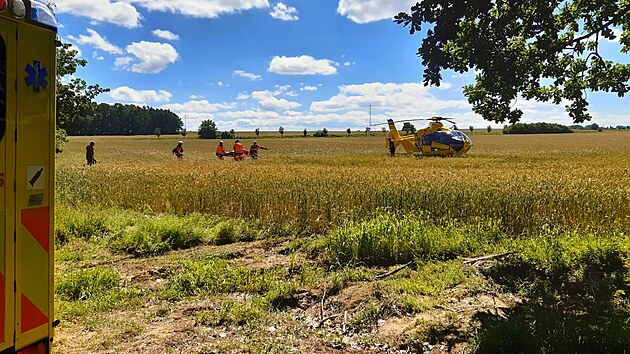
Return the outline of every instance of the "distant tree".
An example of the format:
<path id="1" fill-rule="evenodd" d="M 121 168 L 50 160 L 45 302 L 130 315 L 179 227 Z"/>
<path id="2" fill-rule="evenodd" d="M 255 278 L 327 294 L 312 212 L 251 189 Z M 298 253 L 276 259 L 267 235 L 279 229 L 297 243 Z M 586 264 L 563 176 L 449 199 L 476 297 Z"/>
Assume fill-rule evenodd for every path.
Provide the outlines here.
<path id="1" fill-rule="evenodd" d="M 589 130 L 599 130 L 600 128 L 600 127 L 597 123 L 593 123 L 589 125 L 586 125 L 584 128 L 584 129 Z"/>
<path id="2" fill-rule="evenodd" d="M 185 128 L 181 130 L 180 133 L 182 136 L 183 137 L 185 138 L 187 136 L 187 132 L 186 128 Z"/>
<path id="3" fill-rule="evenodd" d="M 74 75 L 79 67 L 84 67 L 88 64 L 86 59 L 77 59 L 78 51 L 71 48 L 71 44 L 64 42 L 61 46 L 57 47 L 56 94 L 56 129 L 61 131 L 56 131 L 57 136 L 66 136 L 66 127 L 71 124 L 77 119 L 81 119 L 92 114 L 95 106 L 94 100 L 99 94 L 110 91 L 106 88 L 102 88 L 98 85 L 88 85 L 86 81 Z M 61 139 L 56 139 L 56 151 L 61 152 L 61 148 L 65 141 L 65 138 Z M 64 80 L 66 77 L 71 79 Z"/>
<path id="4" fill-rule="evenodd" d="M 328 131 L 325 127 L 323 130 L 319 130 L 314 133 L 313 136 L 318 137 L 327 137 L 328 135 Z"/>
<path id="5" fill-rule="evenodd" d="M 487 131 L 489 134 L 492 130 L 492 129 L 491 125 L 488 125 L 487 127 Z"/>
<path id="6" fill-rule="evenodd" d="M 256 128 L 255 131 L 256 137 L 258 138 L 260 133 L 260 129 L 258 128 Z"/>
<path id="7" fill-rule="evenodd" d="M 514 124 L 503 129 L 503 134 L 547 134 L 570 133 L 573 131 L 566 126 L 558 124 L 552 123 L 543 123 L 533 123 L 529 124 L 521 123 Z"/>
<path id="8" fill-rule="evenodd" d="M 474 132 L 474 128 L 471 124 L 471 126 L 469 126 L 469 130 L 471 133 Z"/>
<path id="9" fill-rule="evenodd" d="M 282 138 L 284 134 L 284 127 L 280 126 L 278 132 L 279 130 L 279 132 L 281 135 Z"/>
<path id="10" fill-rule="evenodd" d="M 235 139 L 236 137 L 234 129 L 229 130 L 231 131 L 224 131 L 217 134 L 221 139 Z"/>
<path id="11" fill-rule="evenodd" d="M 161 135 L 161 131 L 159 127 L 157 127 L 153 132 L 153 134 L 157 136 L 158 140 L 159 139 Z"/>
<path id="12" fill-rule="evenodd" d="M 304 129 L 303 134 L 304 137 L 308 136 L 307 135 L 307 131 L 308 130 Z"/>
<path id="13" fill-rule="evenodd" d="M 381 129 L 383 133 L 386 133 L 387 131 L 385 127 L 381 127 L 383 128 Z"/>
<path id="14" fill-rule="evenodd" d="M 351 130 L 349 127 L 346 131 L 347 135 L 350 136 L 351 134 Z"/>
<path id="15" fill-rule="evenodd" d="M 83 117 L 77 117 L 66 123 L 66 130 L 68 135 L 144 135 L 155 134 L 155 129 L 159 127 L 161 135 L 174 134 L 180 133 L 183 125 L 181 119 L 175 114 L 169 110 L 152 108 L 147 106 L 141 107 L 136 105 L 110 104 L 102 103 L 94 106 L 90 115 Z"/>
<path id="16" fill-rule="evenodd" d="M 616 125 L 616 129 L 621 130 L 625 130 L 626 128 L 626 127 L 622 125 L 618 125 L 617 127 Z"/>
<path id="17" fill-rule="evenodd" d="M 416 131 L 416 129 L 413 124 L 409 123 L 410 122 L 406 122 L 403 124 L 402 131 L 403 131 L 407 134 L 414 134 Z"/>
<path id="18" fill-rule="evenodd" d="M 56 153 L 60 153 L 63 151 L 62 148 L 64 144 L 68 142 L 67 136 L 65 130 L 61 129 L 56 129 L 55 140 Z"/>
<path id="19" fill-rule="evenodd" d="M 200 124 L 198 135 L 200 139 L 213 139 L 217 138 L 218 132 L 218 130 L 216 124 L 211 120 L 205 120 Z"/>
<path id="20" fill-rule="evenodd" d="M 366 127 L 365 129 L 365 133 L 367 137 L 368 135 L 368 134 L 371 130 L 371 128 L 370 127 Z"/>

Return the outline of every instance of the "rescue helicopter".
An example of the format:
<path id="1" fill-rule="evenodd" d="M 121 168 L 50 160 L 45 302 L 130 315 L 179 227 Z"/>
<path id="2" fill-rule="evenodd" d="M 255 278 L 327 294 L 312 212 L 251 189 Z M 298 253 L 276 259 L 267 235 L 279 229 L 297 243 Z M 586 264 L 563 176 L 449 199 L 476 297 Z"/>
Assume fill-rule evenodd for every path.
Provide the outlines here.
<path id="1" fill-rule="evenodd" d="M 386 147 L 389 148 L 389 141 L 393 140 L 396 148 L 401 145 L 409 155 L 430 156 L 461 156 L 466 154 L 473 145 L 472 140 L 463 132 L 445 127 L 442 122 L 444 121 L 455 124 L 452 120 L 437 115 L 427 119 L 419 119 L 405 120 L 394 122 L 394 119 L 388 119 L 386 123 L 374 124 L 379 125 L 387 124 L 390 130 L 386 137 Z M 395 123 L 414 121 L 420 120 L 428 120 L 430 124 L 426 127 L 418 130 L 412 135 L 401 135 L 397 129 Z"/>

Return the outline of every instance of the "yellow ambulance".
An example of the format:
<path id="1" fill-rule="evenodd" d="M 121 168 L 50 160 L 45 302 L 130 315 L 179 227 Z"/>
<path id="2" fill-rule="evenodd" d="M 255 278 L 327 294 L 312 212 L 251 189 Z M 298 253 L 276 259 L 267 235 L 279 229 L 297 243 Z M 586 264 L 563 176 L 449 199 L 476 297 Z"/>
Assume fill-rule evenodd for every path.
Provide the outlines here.
<path id="1" fill-rule="evenodd" d="M 0 354 L 13 353 L 34 354 L 49 353 L 53 336 L 53 272 L 54 170 L 56 43 L 57 23 L 53 13 L 43 2 L 34 0 L 0 0 L 0 280 Z"/>

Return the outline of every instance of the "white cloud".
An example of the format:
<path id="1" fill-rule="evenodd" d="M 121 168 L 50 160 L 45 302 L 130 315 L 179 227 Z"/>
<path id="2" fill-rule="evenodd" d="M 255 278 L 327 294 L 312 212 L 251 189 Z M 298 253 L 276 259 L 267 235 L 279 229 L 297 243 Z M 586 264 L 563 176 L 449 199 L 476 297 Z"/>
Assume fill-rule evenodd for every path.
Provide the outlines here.
<path id="1" fill-rule="evenodd" d="M 172 40 L 170 41 L 179 40 L 179 35 L 177 35 L 167 30 L 166 30 L 157 29 L 152 31 L 152 34 L 157 37 L 167 40 Z"/>
<path id="2" fill-rule="evenodd" d="M 300 88 L 300 91 L 317 91 L 318 89 L 317 87 L 313 86 L 305 86 Z"/>
<path id="3" fill-rule="evenodd" d="M 96 48 L 111 54 L 114 54 L 118 55 L 122 54 L 122 49 L 108 42 L 106 38 L 101 36 L 99 33 L 92 29 L 88 28 L 87 31 L 89 34 L 89 36 L 84 35 L 80 35 L 76 42 L 82 45 L 91 45 Z"/>
<path id="4" fill-rule="evenodd" d="M 136 28 L 140 26 L 141 15 L 135 7 L 126 2 L 111 0 L 55 0 L 58 13 L 66 13 L 89 18 L 97 22 L 103 22 L 115 24 L 127 28 Z"/>
<path id="5" fill-rule="evenodd" d="M 386 19 L 393 20 L 393 17 L 400 12 L 409 12 L 411 7 L 416 4 L 417 0 L 371 0 L 367 1 L 363 0 L 339 0 L 337 12 L 341 15 L 347 17 L 351 20 L 356 23 L 362 24 Z"/>
<path id="6" fill-rule="evenodd" d="M 240 70 L 236 70 L 233 72 L 233 76 L 234 75 L 242 77 L 247 78 L 253 81 L 257 81 L 261 80 L 261 76 L 256 74 L 250 73 Z"/>
<path id="7" fill-rule="evenodd" d="M 221 82 L 223 81 L 218 81 L 217 84 L 217 86 L 222 87 L 228 87 L 231 86 L 227 83 Z"/>
<path id="8" fill-rule="evenodd" d="M 216 112 L 221 110 L 225 110 L 234 109 L 237 105 L 234 103 L 211 103 L 206 100 L 192 100 L 184 103 L 170 104 L 164 105 L 160 108 L 172 110 L 173 112 L 200 113 L 211 113 Z"/>
<path id="9" fill-rule="evenodd" d="M 268 8 L 269 4 L 268 0 L 124 0 L 131 3 L 136 3 L 140 6 L 152 11 L 158 11 L 179 14 L 199 18 L 215 18 L 223 14 L 230 14 L 246 10 Z"/>
<path id="10" fill-rule="evenodd" d="M 103 61 L 105 58 L 96 51 L 95 50 L 92 54 L 92 58 L 96 60 Z"/>
<path id="11" fill-rule="evenodd" d="M 131 57 L 118 57 L 120 58 L 116 58 L 115 61 L 114 65 L 116 69 L 125 69 L 129 67 L 129 65 L 135 60 Z"/>
<path id="12" fill-rule="evenodd" d="M 194 100 L 199 100 L 203 98 L 203 96 L 195 95 L 191 95 L 190 94 L 189 99 Z"/>
<path id="13" fill-rule="evenodd" d="M 258 101 L 260 109 L 264 111 L 285 111 L 301 107 L 300 103 L 289 101 L 283 98 L 277 98 L 276 96 L 284 95 L 292 97 L 297 96 L 293 91 L 290 91 L 291 85 L 275 85 L 275 91 L 266 90 L 260 91 L 255 91 L 249 96 L 243 94 L 239 95 L 238 99 L 246 99 L 251 97 L 254 100 Z"/>
<path id="14" fill-rule="evenodd" d="M 252 92 L 251 97 L 252 99 L 257 100 L 263 100 L 272 97 L 279 94 L 280 93 L 275 93 L 271 91 L 267 90 L 263 90 L 265 91 L 256 91 Z"/>
<path id="15" fill-rule="evenodd" d="M 459 128 L 464 129 L 471 125 L 478 128 L 485 127 L 489 124 L 496 128 L 501 125 L 486 121 L 472 111 L 471 107 L 461 93 L 449 92 L 449 98 L 454 95 L 455 99 L 444 99 L 445 90 L 434 87 L 426 87 L 420 83 L 373 83 L 339 86 L 339 93 L 326 100 L 312 103 L 309 110 L 300 109 L 299 103 L 288 101 L 280 97 L 290 91 L 290 87 L 277 85 L 273 90 L 257 91 L 252 92 L 251 96 L 244 94 L 259 102 L 258 109 L 228 109 L 206 113 L 187 114 L 190 123 L 191 117 L 213 119 L 223 129 L 252 130 L 259 127 L 264 130 L 275 129 L 282 125 L 287 130 L 300 131 L 307 127 L 308 131 L 325 128 L 330 130 L 363 129 L 368 123 L 369 105 L 372 105 L 372 123 L 383 122 L 390 118 L 397 120 L 425 118 L 437 115 L 453 118 Z M 565 111 L 564 102 L 560 106 L 521 99 L 515 102 L 515 107 L 523 110 L 523 122 L 537 122 L 544 121 L 562 124 L 571 124 L 571 120 Z M 621 112 L 617 115 L 597 113 L 598 109 L 593 107 L 594 121 L 601 125 L 612 125 L 625 124 L 630 116 Z M 427 123 L 417 122 L 416 127 L 424 127 Z M 244 107 L 240 105 L 233 104 L 234 107 Z"/>
<path id="16" fill-rule="evenodd" d="M 142 42 L 134 42 L 126 47 L 126 51 L 136 58 L 129 57 L 129 56 L 117 58 L 115 62 L 115 68 L 127 70 L 137 73 L 158 73 L 165 69 L 169 64 L 173 63 L 178 59 L 179 55 L 174 47 L 167 43 L 163 43 L 140 41 Z"/>
<path id="17" fill-rule="evenodd" d="M 136 90 L 131 88 L 127 86 L 122 86 L 111 90 L 110 95 L 113 99 L 125 102 L 143 103 L 150 102 L 169 102 L 172 96 L 170 92 L 163 90 Z"/>
<path id="18" fill-rule="evenodd" d="M 275 97 L 269 97 L 259 101 L 260 109 L 268 111 L 284 111 L 294 109 L 301 107 L 301 104 L 296 102 L 292 102 L 285 99 L 279 99 Z"/>
<path id="19" fill-rule="evenodd" d="M 269 13 L 273 18 L 286 21 L 294 21 L 299 19 L 297 9 L 294 7 L 287 7 L 284 3 L 280 2 L 273 7 L 273 10 Z"/>
<path id="20" fill-rule="evenodd" d="M 270 63 L 268 70 L 269 72 L 284 75 L 333 75 L 337 73 L 337 70 L 334 66 L 335 62 L 327 59 L 316 59 L 310 56 L 304 55 L 297 57 L 293 57 L 275 56 Z"/>
<path id="21" fill-rule="evenodd" d="M 245 93 L 239 93 L 237 97 L 237 100 L 246 100 L 250 98 L 250 95 L 249 95 Z"/>
<path id="22" fill-rule="evenodd" d="M 441 110 L 448 109 L 470 109 L 466 100 L 441 100 L 429 92 L 437 88 L 426 87 L 420 83 L 384 83 L 377 82 L 357 85 L 347 85 L 339 87 L 340 93 L 325 101 L 313 102 L 310 107 L 312 112 L 335 112 L 351 110 L 364 110 L 370 105 L 381 110 L 396 112 L 397 116 L 415 117 L 422 116 L 430 116 Z"/>

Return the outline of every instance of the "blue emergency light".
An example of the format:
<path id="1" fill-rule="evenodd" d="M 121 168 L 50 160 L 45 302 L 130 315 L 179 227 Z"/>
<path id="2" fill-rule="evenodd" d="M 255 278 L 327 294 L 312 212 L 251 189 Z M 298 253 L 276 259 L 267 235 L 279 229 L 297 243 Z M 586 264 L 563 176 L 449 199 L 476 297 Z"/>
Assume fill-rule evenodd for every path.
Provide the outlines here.
<path id="1" fill-rule="evenodd" d="M 37 0 L 31 0 L 31 20 L 38 23 L 51 27 L 56 28 L 58 27 L 58 23 L 52 10 L 45 4 Z"/>

